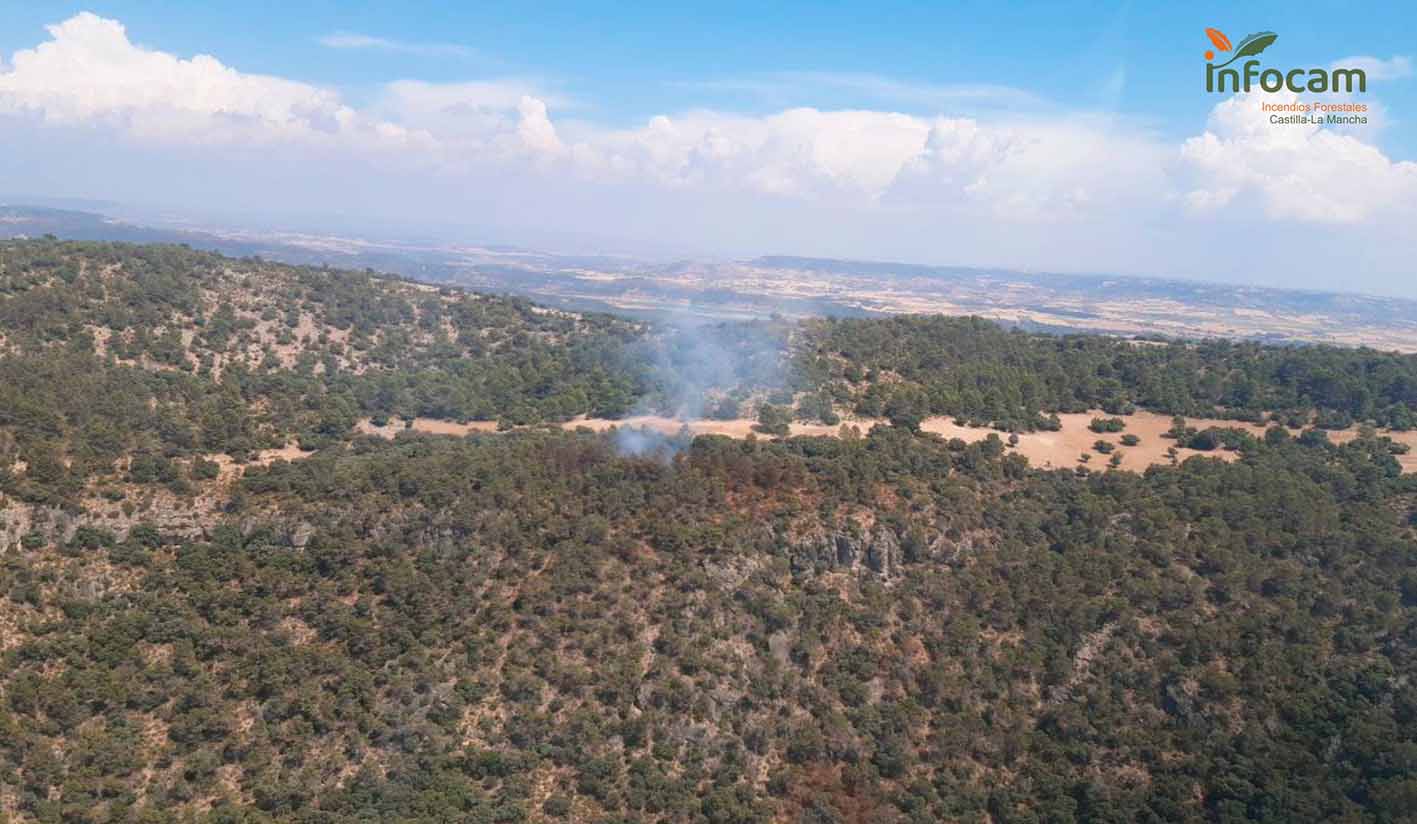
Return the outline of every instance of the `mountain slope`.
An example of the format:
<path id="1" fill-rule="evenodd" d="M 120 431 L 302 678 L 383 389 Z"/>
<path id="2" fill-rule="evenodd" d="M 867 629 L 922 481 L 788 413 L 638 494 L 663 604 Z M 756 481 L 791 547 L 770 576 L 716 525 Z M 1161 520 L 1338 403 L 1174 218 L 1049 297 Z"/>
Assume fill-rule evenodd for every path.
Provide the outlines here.
<path id="1" fill-rule="evenodd" d="M 358 273 L 283 266 L 255 260 L 234 260 L 177 247 L 28 241 L 0 243 L 0 338 L 5 397 L 0 406 L 27 433 L 55 441 L 69 458 L 94 469 L 136 449 L 159 449 L 171 456 L 213 451 L 240 457 L 256 448 L 281 446 L 294 436 L 313 448 L 348 432 L 359 416 L 424 415 L 522 422 L 624 412 L 640 390 L 623 347 L 642 334 L 637 326 L 602 316 L 580 316 L 540 309 L 524 301 L 421 286 Z M 40 445 L 20 442 L 18 458 Z M 130 384 L 130 393 L 112 392 L 114 384 Z"/>
<path id="2" fill-rule="evenodd" d="M 219 523 L 194 539 L 142 525 L 122 536 L 86 527 L 65 538 L 38 530 L 5 556 L 0 618 L 6 628 L 0 769 L 8 814 L 21 820 L 122 820 L 159 810 L 196 812 L 212 820 L 769 821 L 1328 819 L 1398 816 L 1411 800 L 1417 579 L 1413 572 L 1413 485 L 1395 480 L 1381 448 L 1276 446 L 1238 466 L 1201 459 L 1143 476 L 1033 472 L 984 445 L 961 450 L 885 428 L 858 442 L 806 438 L 778 445 L 703 438 L 672 464 L 623 459 L 600 436 L 547 433 L 381 442 L 248 471 Z"/>
<path id="3" fill-rule="evenodd" d="M 1129 401 L 1155 370 L 1125 371 L 1132 342 L 1023 336 L 972 320 L 717 327 L 667 336 L 615 318 L 554 313 L 521 301 L 451 292 L 355 273 L 227 259 L 183 249 L 29 241 L 0 250 L 0 820 L 23 822 L 454 822 L 1401 821 L 1417 804 L 1417 481 L 1401 474 L 1392 443 L 1363 428 L 1340 446 L 1311 428 L 1295 439 L 1280 425 L 1234 440 L 1229 462 L 1199 456 L 1139 473 L 1038 470 L 995 437 L 968 444 L 915 430 L 915 408 L 889 399 L 895 423 L 829 437 L 699 437 L 635 458 L 614 435 L 510 424 L 682 398 L 681 390 L 764 382 L 786 346 L 801 370 L 779 376 L 770 407 L 789 418 L 900 389 L 961 414 L 1043 412 L 1097 392 Z M 1292 414 L 1334 413 L 1319 386 L 1383 412 L 1405 407 L 1402 359 L 1365 351 L 1176 347 L 1145 349 L 1146 363 L 1176 377 L 1186 403 L 1247 377 L 1261 397 L 1293 397 Z M 502 419 L 505 432 L 363 437 L 358 418 L 390 414 Z M 1368 364 L 1348 383 L 1310 380 L 1336 362 Z M 1058 388 L 1002 404 L 1018 386 Z"/>

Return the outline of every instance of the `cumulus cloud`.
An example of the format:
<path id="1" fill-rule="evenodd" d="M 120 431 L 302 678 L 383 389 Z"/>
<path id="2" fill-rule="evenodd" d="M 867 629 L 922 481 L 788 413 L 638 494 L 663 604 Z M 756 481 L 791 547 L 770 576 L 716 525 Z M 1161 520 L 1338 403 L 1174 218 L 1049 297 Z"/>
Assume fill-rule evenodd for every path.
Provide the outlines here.
<path id="1" fill-rule="evenodd" d="M 543 101 L 529 96 L 524 96 L 519 99 L 517 108 L 519 117 L 517 133 L 523 145 L 535 152 L 551 155 L 560 154 L 564 148 L 549 118 L 546 105 Z"/>
<path id="2" fill-rule="evenodd" d="M 599 178 L 637 178 L 671 186 L 698 186 L 790 196 L 875 198 L 887 187 L 902 166 L 922 148 L 929 129 L 924 120 L 900 114 L 865 111 L 825 112 L 810 108 L 799 108 L 764 117 L 750 117 L 711 112 L 693 112 L 676 116 L 656 116 L 640 128 L 592 133 L 573 145 L 568 156 L 578 172 Z"/>
<path id="3" fill-rule="evenodd" d="M 1074 210 L 1113 205 L 1122 194 L 1146 191 L 1138 182 L 1159 183 L 1159 147 L 1118 131 L 1114 124 L 1078 120 L 1066 126 L 1021 122 L 999 125 L 972 118 L 945 119 L 869 110 L 826 111 L 803 106 L 760 117 L 707 111 L 656 116 L 635 129 L 604 129 L 583 125 L 563 135 L 550 112 L 569 103 L 521 81 L 435 83 L 407 80 L 386 84 L 363 111 L 346 104 L 335 91 L 277 77 L 243 73 L 203 54 L 187 59 L 133 45 L 121 23 L 85 13 L 48 28 L 51 40 L 15 56 L 13 69 L 0 75 L 0 110 L 30 112 L 57 123 L 103 122 L 141 139 L 214 142 L 315 141 L 361 149 L 373 146 L 410 149 L 423 160 L 457 170 L 490 163 L 523 162 L 588 181 L 649 183 L 678 189 L 697 188 L 861 205 L 983 207 L 1000 216 L 1035 217 L 1055 208 Z M 910 88 L 859 75 L 813 75 L 814 81 L 917 99 L 980 99 L 998 92 L 987 87 Z M 342 34 L 325 38 L 331 48 L 390 48 L 399 44 L 364 35 Z M 1027 98 L 1006 89 L 1009 102 Z"/>
<path id="4" fill-rule="evenodd" d="M 890 200 L 901 203 L 948 204 L 971 209 L 983 208 L 995 216 L 1028 219 L 1070 216 L 1085 212 L 1114 210 L 1136 201 L 1160 196 L 1166 189 L 1167 153 L 1159 143 L 1106 118 L 1032 122 L 987 126 L 971 119 L 940 119 L 933 122 L 924 149 L 906 164 L 891 188 Z"/>
<path id="5" fill-rule="evenodd" d="M 1204 133 L 1185 142 L 1180 153 L 1200 180 L 1185 196 L 1188 205 L 1198 211 L 1213 211 L 1243 202 L 1255 202 L 1267 217 L 1310 222 L 1355 223 L 1392 210 L 1410 213 L 1417 205 L 1417 163 L 1391 160 L 1381 150 L 1357 137 L 1312 123 L 1285 125 L 1270 123 L 1270 113 L 1262 111 L 1263 103 L 1293 104 L 1300 96 L 1289 92 L 1271 94 L 1253 93 L 1237 95 L 1215 106 Z"/>
<path id="6" fill-rule="evenodd" d="M 370 120 L 342 102 L 334 91 L 278 77 L 240 72 L 205 54 L 186 59 L 133 45 L 121 23 L 85 12 L 47 28 L 51 40 L 13 55 L 10 69 L 0 75 L 0 111 L 35 114 L 52 123 L 105 123 L 143 139 L 230 142 L 282 140 L 349 141 L 416 147 L 422 137 L 392 123 Z"/>
<path id="7" fill-rule="evenodd" d="M 529 84 L 516 81 L 433 83 L 405 80 L 387 84 L 369 109 L 378 117 L 433 136 L 432 154 L 445 166 L 462 168 L 470 164 L 510 161 L 559 154 L 562 148 L 549 116 L 548 103 L 559 99 L 542 93 Z"/>
<path id="8" fill-rule="evenodd" d="M 212 145 L 289 143 L 360 152 L 375 151 L 414 158 L 419 162 L 464 163 L 471 156 L 483 162 L 556 150 L 556 139 L 543 100 L 534 98 L 531 85 L 517 82 L 434 84 L 408 80 L 388 84 L 372 105 L 360 110 L 346 103 L 337 91 L 280 77 L 242 72 L 206 54 L 185 58 L 133 44 L 122 23 L 85 12 L 47 28 L 50 40 L 14 54 L 9 66 L 0 71 L 0 113 L 34 116 L 51 125 L 106 125 L 134 139 L 150 143 Z"/>
<path id="9" fill-rule="evenodd" d="M 981 211 L 1005 219 L 1034 220 L 1113 210 L 1147 199 L 1165 196 L 1167 169 L 1175 161 L 1172 149 L 1109 118 L 1038 119 L 991 122 L 975 118 L 930 118 L 876 111 L 826 111 L 805 107 L 759 117 L 703 112 L 655 117 L 639 128 L 586 135 L 571 144 L 564 154 L 570 172 L 601 180 L 639 179 L 677 188 L 695 188 L 772 195 L 829 204 Z"/>

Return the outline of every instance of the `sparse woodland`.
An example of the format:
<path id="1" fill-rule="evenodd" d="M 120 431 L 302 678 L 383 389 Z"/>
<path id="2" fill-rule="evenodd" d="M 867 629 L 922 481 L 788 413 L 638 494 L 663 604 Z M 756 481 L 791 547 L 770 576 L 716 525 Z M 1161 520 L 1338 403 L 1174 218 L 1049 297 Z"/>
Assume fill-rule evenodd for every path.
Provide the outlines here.
<path id="1" fill-rule="evenodd" d="M 1400 474 L 1391 442 L 1366 432 L 1340 447 L 1317 431 L 1239 438 L 1231 429 L 1176 433 L 1236 449 L 1236 462 L 1197 457 L 1144 472 L 1034 469 L 994 438 L 970 445 L 914 431 L 921 415 L 948 414 L 1017 429 L 1046 427 L 1051 413 L 1135 406 L 1168 413 L 1408 427 L 1417 401 L 1417 359 L 1368 351 L 1023 335 L 970 319 L 831 320 L 713 328 L 714 381 L 776 382 L 756 411 L 774 433 L 792 416 L 865 410 L 894 422 L 842 438 L 700 437 L 646 457 L 625 457 L 608 435 L 535 426 L 584 414 L 611 417 L 683 398 L 675 380 L 695 359 L 644 325 L 354 273 L 226 259 L 185 249 L 33 240 L 0 245 L 0 822 L 732 822 L 1407 821 L 1417 804 L 1417 478 Z M 359 436 L 355 421 L 419 416 L 500 421 L 508 431 L 467 436 Z M 293 460 L 256 458 L 294 440 Z"/>

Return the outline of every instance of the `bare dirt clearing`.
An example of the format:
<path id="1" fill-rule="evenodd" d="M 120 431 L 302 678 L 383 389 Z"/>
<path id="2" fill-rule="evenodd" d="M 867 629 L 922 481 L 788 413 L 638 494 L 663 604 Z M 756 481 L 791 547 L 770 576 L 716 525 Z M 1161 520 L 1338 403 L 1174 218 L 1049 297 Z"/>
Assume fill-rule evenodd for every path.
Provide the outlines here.
<path id="1" fill-rule="evenodd" d="M 397 419 L 392 419 L 382 426 L 375 426 L 370 419 L 363 419 L 356 423 L 356 430 L 362 434 L 391 438 L 404 431 L 411 431 L 419 433 L 462 436 L 475 432 L 494 432 L 499 429 L 496 421 L 471 421 L 464 423 L 453 421 L 419 417 L 406 425 L 404 421 Z"/>
<path id="2" fill-rule="evenodd" d="M 236 477 L 242 470 L 243 465 L 267 466 L 278 460 L 292 461 L 301 459 L 313 453 L 301 449 L 296 443 L 292 442 L 282 447 L 259 450 L 244 464 L 238 464 L 227 455 L 218 453 L 206 455 L 206 459 L 218 464 L 219 470 L 218 479 L 224 481 Z"/>

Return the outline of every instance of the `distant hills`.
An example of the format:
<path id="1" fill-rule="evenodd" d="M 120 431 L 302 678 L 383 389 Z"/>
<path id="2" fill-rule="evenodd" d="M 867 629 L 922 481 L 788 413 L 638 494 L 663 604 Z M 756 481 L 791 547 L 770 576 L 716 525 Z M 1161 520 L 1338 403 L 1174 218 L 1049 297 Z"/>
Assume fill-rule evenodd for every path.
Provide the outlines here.
<path id="1" fill-rule="evenodd" d="M 765 318 L 771 316 L 930 314 L 975 315 L 1037 331 L 1086 331 L 1129 336 L 1184 338 L 1227 337 L 1281 343 L 1323 343 L 1417 352 L 1417 300 L 1101 274 L 1066 274 L 789 256 L 765 256 L 749 260 L 656 262 L 611 256 L 568 255 L 505 246 L 387 240 L 308 233 L 151 226 L 117 220 L 90 211 L 0 204 L 0 237 L 54 235 L 66 239 L 177 243 L 239 257 L 255 256 L 292 264 L 368 268 L 419 280 L 529 296 L 548 304 L 576 310 L 606 310 L 637 317 Z"/>

